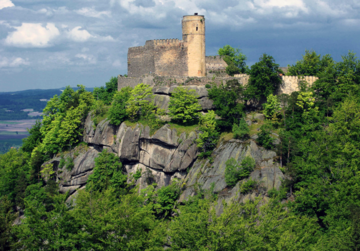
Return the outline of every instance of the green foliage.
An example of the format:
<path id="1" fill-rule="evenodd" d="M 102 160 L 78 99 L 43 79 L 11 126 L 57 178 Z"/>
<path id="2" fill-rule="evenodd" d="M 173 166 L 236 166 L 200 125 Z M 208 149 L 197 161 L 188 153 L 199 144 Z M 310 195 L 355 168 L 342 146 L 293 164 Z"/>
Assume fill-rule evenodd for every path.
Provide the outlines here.
<path id="1" fill-rule="evenodd" d="M 154 96 L 152 92 L 152 88 L 148 85 L 141 83 L 136 86 L 132 91 L 131 89 L 131 94 L 127 102 L 126 103 L 126 108 L 127 106 L 126 112 L 129 116 L 130 120 L 135 121 L 142 117 L 146 118 L 150 114 L 152 113 L 155 108 L 155 106 L 153 103 Z"/>
<path id="2" fill-rule="evenodd" d="M 239 125 L 235 124 L 233 124 L 232 131 L 235 139 L 244 139 L 249 136 L 250 129 L 249 128 L 249 127 L 243 117 L 240 121 Z"/>
<path id="3" fill-rule="evenodd" d="M 269 126 L 265 124 L 266 125 L 261 126 L 260 128 L 260 132 L 258 135 L 257 142 L 266 149 L 272 149 L 273 147 L 273 138 L 269 135 L 271 134 L 271 130 Z"/>
<path id="4" fill-rule="evenodd" d="M 113 124 L 117 126 L 121 124 L 122 122 L 126 120 L 127 116 L 126 107 L 126 103 L 129 100 L 132 89 L 131 87 L 126 87 L 119 90 L 121 91 L 116 92 L 113 98 L 109 111 L 108 120 L 109 118 L 111 124 Z"/>
<path id="5" fill-rule="evenodd" d="M 91 93 L 86 91 L 84 86 L 78 86 L 79 88 L 76 92 L 68 86 L 59 97 L 55 95 L 47 104 L 43 112 L 44 116 L 42 121 L 43 125 L 40 130 L 44 141 L 37 147 L 39 151 L 44 154 L 54 154 L 62 150 L 66 147 L 74 145 L 78 143 L 79 139 L 82 135 L 81 125 L 90 108 L 94 101 Z"/>
<path id="6" fill-rule="evenodd" d="M 201 150 L 200 158 L 201 157 L 210 156 L 213 149 L 215 148 L 219 138 L 219 133 L 216 128 L 215 112 L 213 111 L 209 111 L 208 113 L 200 117 L 199 126 L 199 130 L 202 132 L 196 140 L 197 144 L 197 145 Z"/>
<path id="7" fill-rule="evenodd" d="M 65 164 L 67 170 L 70 171 L 74 168 L 74 161 L 72 157 L 68 156 L 66 159 Z"/>
<path id="8" fill-rule="evenodd" d="M 322 57 L 314 51 L 312 51 L 306 50 L 302 60 L 296 62 L 296 64 L 289 67 L 287 74 L 289 76 L 321 76 L 321 75 L 325 70 L 326 72 L 326 68 L 333 64 L 334 62 L 332 58 L 329 54 L 327 54 Z"/>
<path id="9" fill-rule="evenodd" d="M 95 100 L 91 108 L 92 111 L 91 116 L 92 114 L 92 119 L 94 123 L 95 127 L 96 126 L 103 120 L 107 117 L 107 112 L 108 114 L 109 107 L 105 106 L 105 103 L 101 100 Z"/>
<path id="10" fill-rule="evenodd" d="M 237 162 L 234 158 L 231 158 L 226 161 L 225 166 L 226 164 L 225 173 L 225 180 L 227 185 L 231 187 L 235 186 L 238 181 L 243 179 L 249 177 L 250 173 L 254 170 L 255 166 L 255 162 L 253 158 L 249 156 L 246 156 L 242 161 L 240 165 Z"/>
<path id="11" fill-rule="evenodd" d="M 108 81 L 105 85 L 105 87 L 99 87 L 101 88 L 95 87 L 93 91 L 93 95 L 96 100 L 100 100 L 104 102 L 104 104 L 109 105 L 110 105 L 113 99 L 113 97 L 117 91 L 118 87 L 117 81 L 117 77 L 112 77 L 109 82 Z"/>
<path id="12" fill-rule="evenodd" d="M 14 221 L 18 215 L 14 213 L 12 208 L 12 204 L 7 197 L 8 196 L 3 196 L 0 200 L 0 246 L 1 250 L 11 250 L 12 245 L 15 241 L 16 243 L 16 238 L 12 230 L 13 226 L 12 226 Z"/>
<path id="13" fill-rule="evenodd" d="M 280 103 L 278 100 L 277 96 L 270 94 L 267 98 L 267 102 L 263 105 L 264 109 L 263 114 L 264 114 L 266 118 L 271 119 L 271 118 L 275 118 L 279 115 L 280 109 Z"/>
<path id="14" fill-rule="evenodd" d="M 251 66 L 250 73 L 250 78 L 245 93 L 245 97 L 250 100 L 254 99 L 258 101 L 267 97 L 271 94 L 274 94 L 278 89 L 282 81 L 279 75 L 280 73 L 284 73 L 279 69 L 279 65 L 275 63 L 275 61 L 273 57 L 264 53 L 258 62 Z"/>
<path id="15" fill-rule="evenodd" d="M 199 112 L 202 108 L 198 102 L 198 96 L 195 90 L 182 87 L 176 87 L 171 94 L 169 106 L 170 116 L 175 122 L 183 124 L 193 124 L 197 122 L 199 116 Z"/>
<path id="16" fill-rule="evenodd" d="M 42 135 L 40 131 L 41 125 L 41 123 L 38 119 L 35 124 L 36 125 L 33 125 L 31 129 L 28 129 L 29 135 L 27 138 L 23 139 L 23 141 L 22 150 L 26 152 L 31 153 L 35 147 L 39 145 L 42 141 Z"/>
<path id="17" fill-rule="evenodd" d="M 91 174 L 88 180 L 86 188 L 89 191 L 102 191 L 106 190 L 110 188 L 115 188 L 121 193 L 123 189 L 127 188 L 126 181 L 127 177 L 122 171 L 122 165 L 118 158 L 115 154 L 111 153 L 104 149 L 95 160 L 95 165 L 94 169 L 93 174 Z"/>
<path id="18" fill-rule="evenodd" d="M 210 84 L 207 84 L 206 83 L 205 88 L 210 89 L 211 87 L 211 85 Z"/>
<path id="19" fill-rule="evenodd" d="M 133 176 L 136 181 L 141 177 L 142 173 L 141 169 L 138 169 Z"/>
<path id="20" fill-rule="evenodd" d="M 217 53 L 221 56 L 224 56 L 225 61 L 228 65 L 226 69 L 227 74 L 232 75 L 240 73 L 245 73 L 248 71 L 248 67 L 246 65 L 246 55 L 242 54 L 240 49 L 231 47 L 230 45 L 225 45 L 224 47 L 219 49 Z"/>
<path id="21" fill-rule="evenodd" d="M 253 180 L 250 177 L 250 179 L 242 183 L 240 188 L 240 192 L 244 194 L 248 193 L 249 192 L 255 188 L 257 184 L 257 182 Z"/>
<path id="22" fill-rule="evenodd" d="M 237 100 L 242 96 L 243 88 L 237 80 L 231 80 L 226 82 L 226 85 L 221 84 L 218 88 L 215 84 L 211 89 L 208 90 L 209 98 L 213 100 L 213 104 L 215 107 L 215 111 L 217 115 L 221 117 L 221 119 L 217 121 L 217 126 L 222 130 L 231 130 L 233 124 L 238 124 L 242 116 L 243 112 L 244 105 Z"/>

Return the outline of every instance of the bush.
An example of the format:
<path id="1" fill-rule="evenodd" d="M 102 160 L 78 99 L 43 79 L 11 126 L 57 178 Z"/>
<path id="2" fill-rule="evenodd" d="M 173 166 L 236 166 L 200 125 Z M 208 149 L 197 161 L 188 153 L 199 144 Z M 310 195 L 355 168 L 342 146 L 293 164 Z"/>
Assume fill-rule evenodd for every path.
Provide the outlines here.
<path id="1" fill-rule="evenodd" d="M 111 124 L 113 124 L 117 126 L 121 124 L 127 117 L 126 107 L 126 103 L 129 99 L 131 94 L 132 88 L 130 87 L 126 87 L 124 88 L 123 88 L 119 91 L 115 93 L 111 106 L 109 110 L 108 119 L 109 119 Z"/>
<path id="2" fill-rule="evenodd" d="M 225 173 L 225 180 L 228 186 L 232 187 L 235 186 L 238 181 L 245 178 L 249 177 L 250 173 L 254 170 L 255 164 L 255 162 L 253 158 L 249 156 L 246 156 L 242 161 L 240 165 L 237 162 L 234 158 L 230 158 L 230 159 L 226 161 L 225 166 L 226 164 Z"/>
<path id="3" fill-rule="evenodd" d="M 105 119 L 106 115 L 108 111 L 108 108 L 102 100 L 96 100 L 93 105 L 92 108 L 92 119 L 96 127 L 103 119 Z"/>
<path id="4" fill-rule="evenodd" d="M 271 131 L 268 125 L 264 125 L 260 127 L 260 132 L 258 135 L 258 137 L 257 142 L 266 149 L 268 149 L 268 150 L 273 148 L 273 139 L 270 135 Z"/>
<path id="5" fill-rule="evenodd" d="M 145 117 L 145 118 L 150 114 L 151 114 L 156 107 L 153 103 L 154 96 L 152 91 L 152 87 L 148 85 L 142 83 L 135 86 L 135 88 L 131 91 L 131 95 L 126 103 L 127 108 L 126 110 L 128 117 L 129 115 L 130 120 L 135 121 L 139 119 L 141 117 Z"/>
<path id="6" fill-rule="evenodd" d="M 157 192 L 157 196 L 155 205 L 154 206 L 157 212 L 157 214 L 167 216 L 172 210 L 176 201 L 179 197 L 180 193 L 177 183 L 172 183 L 171 185 L 164 187 L 160 188 Z"/>
<path id="7" fill-rule="evenodd" d="M 254 189 L 255 187 L 256 189 L 257 182 L 253 180 L 250 177 L 250 179 L 243 183 L 240 188 L 240 192 L 244 194 L 245 194 Z"/>
<path id="8" fill-rule="evenodd" d="M 231 76 L 234 76 L 236 74 L 240 74 L 240 69 L 233 64 L 231 64 L 227 66 L 226 69 L 226 73 Z"/>
<path id="9" fill-rule="evenodd" d="M 234 137 L 234 138 L 239 139 L 243 139 L 247 137 L 248 137 L 249 133 L 250 132 L 249 127 L 244 119 L 242 118 L 240 121 L 239 125 L 235 124 L 233 124 L 232 130 Z"/>
<path id="10" fill-rule="evenodd" d="M 195 90 L 190 89 L 181 87 L 174 88 L 173 94 L 171 94 L 169 106 L 170 116 L 174 121 L 183 124 L 193 124 L 197 122 L 199 115 L 199 111 L 202 109 L 198 102 L 198 96 Z"/>
<path id="11" fill-rule="evenodd" d="M 205 88 L 210 89 L 211 87 L 211 85 L 210 84 L 207 84 L 206 83 Z"/>
<path id="12" fill-rule="evenodd" d="M 241 97 L 243 90 L 243 88 L 237 80 L 226 81 L 226 85 L 221 84 L 218 88 L 215 84 L 211 89 L 208 90 L 209 98 L 213 100 L 213 104 L 215 108 L 215 113 L 223 119 L 217 120 L 217 126 L 222 130 L 231 130 L 233 124 L 238 124 L 242 116 L 243 112 L 244 105 L 238 102 L 239 97 Z"/>
<path id="13" fill-rule="evenodd" d="M 136 181 L 141 177 L 142 173 L 141 169 L 138 169 L 133 176 Z"/>
<path id="14" fill-rule="evenodd" d="M 74 168 L 74 162 L 72 158 L 71 157 L 67 157 L 66 159 L 65 166 L 66 164 L 66 169 L 70 171 Z"/>
<path id="15" fill-rule="evenodd" d="M 206 156 L 210 156 L 212 151 L 216 146 L 219 138 L 219 133 L 216 129 L 215 111 L 209 111 L 208 113 L 200 117 L 199 126 L 199 130 L 202 132 L 199 136 L 197 140 L 196 138 L 197 145 L 201 150 L 202 152 L 199 157 L 201 158 Z"/>
<path id="16" fill-rule="evenodd" d="M 263 113 L 267 119 L 272 118 L 273 118 L 277 116 L 280 110 L 280 103 L 278 100 L 277 96 L 271 94 L 267 97 L 267 101 L 264 105 L 263 103 L 264 109 Z"/>

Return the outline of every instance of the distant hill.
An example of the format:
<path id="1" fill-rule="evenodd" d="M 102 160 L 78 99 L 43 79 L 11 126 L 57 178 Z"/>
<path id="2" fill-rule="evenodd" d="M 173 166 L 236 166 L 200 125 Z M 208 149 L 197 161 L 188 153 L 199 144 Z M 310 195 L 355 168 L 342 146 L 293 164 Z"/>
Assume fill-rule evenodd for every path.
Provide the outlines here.
<path id="1" fill-rule="evenodd" d="M 55 95 L 60 95 L 62 91 L 65 87 L 61 88 L 55 89 L 37 89 L 27 90 L 12 92 L 0 92 L 0 120 L 13 120 L 34 119 L 41 118 L 40 114 L 45 107 L 47 103 L 47 101 Z M 94 88 L 87 88 L 85 89 L 92 92 Z M 75 87 L 72 89 L 76 90 L 79 88 Z"/>

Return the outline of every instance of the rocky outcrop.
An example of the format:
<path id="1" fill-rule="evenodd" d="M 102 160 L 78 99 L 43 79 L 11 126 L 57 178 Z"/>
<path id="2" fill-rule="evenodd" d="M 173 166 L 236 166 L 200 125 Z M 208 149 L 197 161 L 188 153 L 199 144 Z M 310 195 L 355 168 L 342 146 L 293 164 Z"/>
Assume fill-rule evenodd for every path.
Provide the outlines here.
<path id="1" fill-rule="evenodd" d="M 50 161 L 54 166 L 60 186 L 60 191 L 72 194 L 85 186 L 89 176 L 92 172 L 95 165 L 95 159 L 103 149 L 108 149 L 117 155 L 123 164 L 124 171 L 128 173 L 129 182 L 135 179 L 133 175 L 141 171 L 141 176 L 136 182 L 141 189 L 150 184 L 157 183 L 158 187 L 167 186 L 176 179 L 181 181 L 182 192 L 179 201 L 185 201 L 198 192 L 211 189 L 218 194 L 219 202 L 217 208 L 219 214 L 222 210 L 222 200 L 240 202 L 260 196 L 265 202 L 267 198 L 267 191 L 273 188 L 279 189 L 284 176 L 275 162 L 276 153 L 258 146 L 252 138 L 246 141 L 234 140 L 222 141 L 213 152 L 211 158 L 203 159 L 198 159 L 198 148 L 196 142 L 198 136 L 197 132 L 185 133 L 180 134 L 168 125 L 163 126 L 152 135 L 149 127 L 139 124 L 129 126 L 123 123 L 119 126 L 113 126 L 106 120 L 100 122 L 95 129 L 89 114 L 85 122 L 84 135 L 83 139 L 90 146 L 79 150 L 75 149 L 69 154 L 74 157 L 74 167 L 70 172 L 65 167 L 59 168 L 60 157 L 56 157 Z M 258 183 L 256 189 L 248 193 L 242 193 L 241 185 L 249 179 L 240 180 L 234 187 L 228 187 L 225 181 L 225 162 L 232 157 L 240 163 L 245 156 L 250 156 L 256 161 L 256 167 L 249 177 Z M 162 92 L 172 91 L 165 88 Z M 261 114 L 255 118 L 261 120 Z"/>
<path id="2" fill-rule="evenodd" d="M 162 86 L 158 87 L 155 86 L 153 89 L 153 93 L 155 94 L 154 102 L 159 108 L 164 109 L 168 112 L 169 103 L 170 101 L 170 97 L 174 90 L 177 86 L 166 87 Z M 203 86 L 187 85 L 189 86 L 180 86 L 189 89 L 195 90 L 198 97 L 199 104 L 201 105 L 203 111 L 206 111 L 214 108 L 212 100 L 208 98 L 208 89 Z"/>

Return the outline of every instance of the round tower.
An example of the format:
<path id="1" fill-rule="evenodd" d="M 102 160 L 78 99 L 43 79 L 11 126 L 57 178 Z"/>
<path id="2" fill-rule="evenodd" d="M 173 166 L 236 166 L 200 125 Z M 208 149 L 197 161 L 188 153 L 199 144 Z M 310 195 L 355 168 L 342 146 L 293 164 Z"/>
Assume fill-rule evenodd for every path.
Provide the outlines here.
<path id="1" fill-rule="evenodd" d="M 196 13 L 193 15 L 187 15 L 183 17 L 182 24 L 182 32 L 183 40 L 187 47 L 187 56 L 188 76 L 194 76 L 201 77 L 205 76 L 206 71 L 205 64 L 205 19 L 203 15 L 199 15 Z"/>

